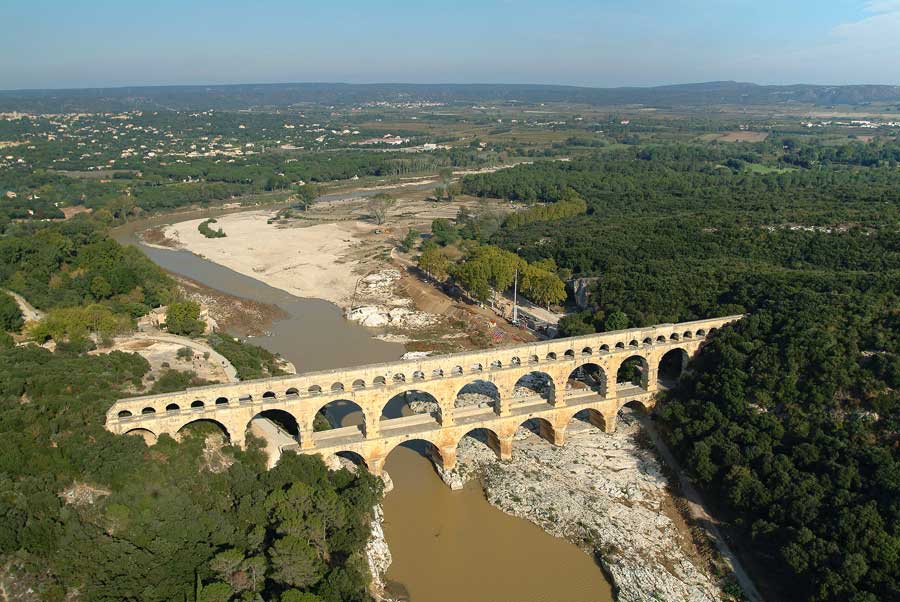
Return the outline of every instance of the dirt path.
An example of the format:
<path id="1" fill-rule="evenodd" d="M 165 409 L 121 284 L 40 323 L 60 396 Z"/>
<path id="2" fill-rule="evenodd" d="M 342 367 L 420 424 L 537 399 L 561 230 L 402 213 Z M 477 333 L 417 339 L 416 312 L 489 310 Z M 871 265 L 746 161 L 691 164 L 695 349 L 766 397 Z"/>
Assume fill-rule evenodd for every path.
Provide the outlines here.
<path id="1" fill-rule="evenodd" d="M 7 290 L 3 291 L 12 296 L 19 306 L 23 316 L 23 319 L 27 322 L 41 320 L 45 314 L 41 311 L 35 308 L 23 297 L 17 293 Z"/>
<path id="2" fill-rule="evenodd" d="M 224 373 L 229 383 L 239 382 L 236 369 L 229 360 L 217 352 L 207 343 L 203 341 L 164 333 L 142 333 L 138 332 L 124 337 L 117 337 L 114 341 L 113 348 L 127 348 L 129 344 L 138 341 L 152 343 L 156 342 L 167 343 L 181 347 L 188 347 L 200 355 L 209 354 L 208 361 L 220 368 Z"/>
<path id="3" fill-rule="evenodd" d="M 650 437 L 665 463 L 674 471 L 677 477 L 692 520 L 703 527 L 712 539 L 722 557 L 730 566 L 747 599 L 751 602 L 764 602 L 763 598 L 738 558 L 731 549 L 717 525 L 717 521 L 706 512 L 701 494 L 686 476 L 685 472 L 663 440 L 655 424 L 648 417 L 640 416 L 639 420 L 642 428 Z"/>

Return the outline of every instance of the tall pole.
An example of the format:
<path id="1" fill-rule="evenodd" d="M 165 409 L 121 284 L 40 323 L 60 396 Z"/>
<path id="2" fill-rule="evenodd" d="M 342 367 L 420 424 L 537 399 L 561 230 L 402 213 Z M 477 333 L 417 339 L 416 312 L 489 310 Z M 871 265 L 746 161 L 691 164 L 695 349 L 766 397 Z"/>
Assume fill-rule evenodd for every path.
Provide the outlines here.
<path id="1" fill-rule="evenodd" d="M 517 299 L 517 286 L 518 270 L 517 267 L 515 272 L 514 287 L 514 300 L 513 315 L 512 324 L 518 324 Z"/>

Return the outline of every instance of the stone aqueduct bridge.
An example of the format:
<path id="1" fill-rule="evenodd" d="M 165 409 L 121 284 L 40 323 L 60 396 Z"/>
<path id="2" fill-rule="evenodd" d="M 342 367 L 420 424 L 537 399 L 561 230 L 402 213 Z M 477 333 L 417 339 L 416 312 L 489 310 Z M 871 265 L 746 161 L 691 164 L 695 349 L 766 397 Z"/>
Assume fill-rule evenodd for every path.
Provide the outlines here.
<path id="1" fill-rule="evenodd" d="M 233 444 L 243 445 L 250 420 L 276 409 L 294 418 L 299 434 L 292 444 L 280 446 L 300 453 L 357 454 L 374 474 L 381 474 L 386 456 L 397 446 L 412 439 L 430 442 L 433 459 L 447 470 L 455 465 L 457 446 L 462 437 L 476 429 L 483 429 L 490 445 L 501 459 L 510 459 L 514 432 L 527 420 L 537 424 L 539 434 L 558 446 L 564 443 L 567 424 L 578 414 L 609 433 L 615 428 L 617 414 L 624 405 L 636 402 L 649 411 L 659 387 L 659 365 L 665 354 L 675 353 L 683 363 L 698 350 L 707 336 L 716 329 L 742 316 L 729 317 L 634 329 L 432 357 L 188 389 L 184 392 L 128 398 L 117 401 L 107 413 L 106 427 L 115 434 L 140 433 L 152 440 L 164 433 L 174 436 L 185 426 L 198 421 L 214 422 L 224 429 Z M 363 424 L 316 432 L 312 424 L 318 412 L 334 401 L 351 402 L 362 410 Z M 388 401 L 411 394 L 436 402 L 438 411 L 391 419 L 381 416 Z M 495 402 L 489 407 L 454 407 L 458 392 L 475 382 L 493 391 Z M 632 357 L 640 364 L 640 385 L 616 381 L 619 368 Z M 522 394 L 520 379 L 536 373 L 552 386 Z"/>

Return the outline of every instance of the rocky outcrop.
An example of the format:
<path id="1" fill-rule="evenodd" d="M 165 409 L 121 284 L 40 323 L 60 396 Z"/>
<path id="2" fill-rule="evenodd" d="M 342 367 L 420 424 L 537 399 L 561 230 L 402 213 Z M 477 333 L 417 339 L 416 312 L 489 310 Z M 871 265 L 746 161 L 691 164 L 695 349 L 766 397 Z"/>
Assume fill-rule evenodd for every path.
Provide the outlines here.
<path id="1" fill-rule="evenodd" d="M 371 535 L 365 549 L 365 554 L 372 578 L 370 588 L 374 597 L 378 600 L 388 600 L 385 596 L 385 589 L 384 576 L 391 564 L 392 558 L 383 530 L 383 512 L 380 505 L 375 505 L 371 526 Z"/>
<path id="2" fill-rule="evenodd" d="M 384 269 L 361 278 L 358 282 L 353 299 L 353 307 L 346 311 L 346 318 L 372 328 L 388 327 L 409 330 L 416 330 L 432 326 L 439 321 L 439 316 L 415 310 L 412 300 L 396 291 L 402 275 L 397 269 Z"/>
<path id="3" fill-rule="evenodd" d="M 451 487 L 460 487 L 468 479 L 480 475 L 488 501 L 507 513 L 529 520 L 555 536 L 566 538 L 599 558 L 618 592 L 617 599 L 621 602 L 664 600 L 669 601 L 712 602 L 724 599 L 716 582 L 699 567 L 693 556 L 693 544 L 688 533 L 680 530 L 669 514 L 671 507 L 666 480 L 655 457 L 638 443 L 639 424 L 624 415 L 614 435 L 607 434 L 589 425 L 570 425 L 566 446 L 554 447 L 524 427 L 517 433 L 512 461 L 501 463 L 484 443 L 467 436 L 459 446 L 457 468 L 442 475 Z"/>

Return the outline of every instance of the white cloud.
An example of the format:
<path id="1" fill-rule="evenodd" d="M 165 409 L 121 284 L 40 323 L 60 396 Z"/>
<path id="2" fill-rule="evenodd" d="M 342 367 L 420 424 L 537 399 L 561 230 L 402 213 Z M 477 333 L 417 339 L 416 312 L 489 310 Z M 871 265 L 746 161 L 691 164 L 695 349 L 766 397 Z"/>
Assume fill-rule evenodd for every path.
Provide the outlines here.
<path id="1" fill-rule="evenodd" d="M 871 0 L 864 5 L 864 9 L 868 12 L 873 13 L 882 13 L 900 11 L 900 0 Z"/>
<path id="2" fill-rule="evenodd" d="M 832 34 L 844 51 L 851 53 L 867 54 L 890 52 L 900 49 L 900 4 L 900 0 L 873 0 L 864 6 L 871 15 L 856 21 L 839 24 L 832 30 Z"/>

